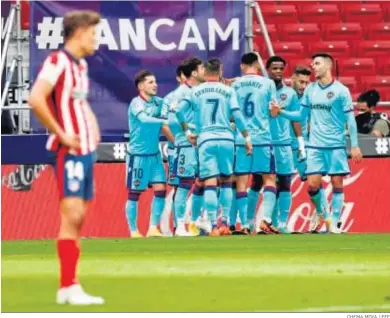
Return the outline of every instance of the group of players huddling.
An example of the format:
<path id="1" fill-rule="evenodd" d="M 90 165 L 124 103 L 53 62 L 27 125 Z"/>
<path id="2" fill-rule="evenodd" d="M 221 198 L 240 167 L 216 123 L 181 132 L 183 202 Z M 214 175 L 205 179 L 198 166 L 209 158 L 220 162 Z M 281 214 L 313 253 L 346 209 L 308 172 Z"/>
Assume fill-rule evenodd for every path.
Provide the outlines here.
<path id="1" fill-rule="evenodd" d="M 289 233 L 287 223 L 292 200 L 291 191 L 291 177 L 297 170 L 303 181 L 307 180 L 309 196 L 316 208 L 316 219 L 310 231 L 318 232 L 324 221 L 327 231 L 341 234 L 340 215 L 344 202 L 343 177 L 350 173 L 346 144 L 346 124 L 351 140 L 351 157 L 356 162 L 360 162 L 362 157 L 358 144 L 357 131 L 351 96 L 347 87 L 332 78 L 333 57 L 326 53 L 315 54 L 312 58 L 312 65 L 317 81 L 310 84 L 311 69 L 307 67 L 297 66 L 292 77 L 292 87 L 287 86 L 282 80 L 286 62 L 281 56 L 272 56 L 266 63 L 268 78 L 258 75 L 260 67 L 258 53 L 245 53 L 241 59 L 242 77 L 228 80 L 223 79 L 223 66 L 221 60 L 214 58 L 203 62 L 196 57 L 186 59 L 178 66 L 176 74 L 179 86 L 163 99 L 157 97 L 157 84 L 155 76 L 149 71 L 139 71 L 134 82 L 140 94 L 131 101 L 128 112 L 130 136 L 127 160 L 127 185 L 129 192 L 126 208 L 126 215 L 132 237 L 142 237 L 137 228 L 138 200 L 142 192 L 150 185 L 154 191 L 148 236 L 163 236 L 158 227 L 164 209 L 167 183 L 174 188 L 173 204 L 174 232 L 175 236 L 195 236 L 202 234 L 213 236 L 236 234 L 268 234 Z M 168 151 L 169 176 L 167 181 L 159 147 L 160 131 L 166 136 L 169 142 Z M 323 175 L 330 175 L 333 190 L 331 213 L 321 182 Z M 192 187 L 191 222 L 186 228 L 185 217 L 188 202 L 187 197 Z M 256 222 L 256 210 L 260 191 L 263 187 L 263 198 L 259 214 L 260 224 Z M 236 230 L 237 214 L 242 222 L 240 231 Z M 217 222 L 219 207 L 222 213 L 221 222 Z M 247 189 L 250 175 L 252 185 Z"/>
<path id="2" fill-rule="evenodd" d="M 204 63 L 196 58 L 187 59 L 178 68 L 177 74 L 180 85 L 163 100 L 157 97 L 157 82 L 151 71 L 142 71 L 136 75 L 135 83 L 140 95 L 132 100 L 129 109 L 130 140 L 127 161 L 127 183 L 129 190 L 126 212 L 132 237 L 140 237 L 137 226 L 138 197 L 150 184 L 154 189 L 154 197 L 151 209 L 149 236 L 161 236 L 158 226 L 165 205 L 166 187 L 165 171 L 158 145 L 161 131 L 169 140 L 169 183 L 176 189 L 173 206 L 176 228 L 175 234 L 179 236 L 191 236 L 199 234 L 199 229 L 213 236 L 233 233 L 238 210 L 243 227 L 242 233 L 274 233 L 287 232 L 286 223 L 291 203 L 290 183 L 296 166 L 302 178 L 307 178 L 310 198 L 316 207 L 318 219 L 322 218 L 332 232 L 339 233 L 338 220 L 343 204 L 343 176 L 349 173 L 346 149 L 345 128 L 347 123 L 351 142 L 351 156 L 355 162 L 361 161 L 351 97 L 348 89 L 330 76 L 333 60 L 327 53 L 314 55 L 312 65 L 317 81 L 309 84 L 310 69 L 297 67 L 293 76 L 293 89 L 284 85 L 282 77 L 286 62 L 280 57 L 271 57 L 266 64 L 270 79 L 258 75 L 259 61 L 257 54 L 247 53 L 241 59 L 242 77 L 229 81 L 222 80 L 222 62 L 215 58 Z M 86 305 L 103 304 L 105 299 L 85 293 L 77 277 L 77 268 L 81 252 L 80 242 L 81 232 L 88 206 L 94 195 L 94 164 L 96 160 L 96 150 L 101 138 L 98 122 L 88 102 L 88 66 L 85 57 L 93 54 L 97 46 L 96 27 L 102 19 L 96 11 L 69 11 L 63 18 L 65 48 L 51 53 L 44 62 L 30 93 L 29 103 L 36 116 L 50 132 L 46 147 L 53 161 L 58 183 L 60 206 L 60 225 L 57 242 L 57 249 L 60 268 L 60 280 L 56 298 L 58 304 Z M 332 216 L 321 186 L 321 176 L 330 174 L 333 187 Z M 184 221 L 188 194 L 192 186 L 192 222 L 187 231 Z M 259 227 L 254 222 L 255 212 L 260 190 L 264 185 Z M 222 223 L 216 223 L 219 204 L 222 208 Z M 251 187 L 247 192 L 248 175 L 253 175 Z"/>

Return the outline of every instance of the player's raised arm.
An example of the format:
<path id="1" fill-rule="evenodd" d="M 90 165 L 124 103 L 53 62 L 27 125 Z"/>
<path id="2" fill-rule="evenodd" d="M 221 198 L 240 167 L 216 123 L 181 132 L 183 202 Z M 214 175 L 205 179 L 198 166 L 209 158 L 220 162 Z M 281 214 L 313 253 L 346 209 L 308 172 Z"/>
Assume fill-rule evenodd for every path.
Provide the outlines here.
<path id="1" fill-rule="evenodd" d="M 351 154 L 352 158 L 355 163 L 359 163 L 362 159 L 362 154 L 359 147 L 358 140 L 358 134 L 356 122 L 353 111 L 353 107 L 352 98 L 347 87 L 341 96 L 342 105 L 345 115 L 345 120 L 347 124 L 349 134 L 351 143 Z"/>
<path id="2" fill-rule="evenodd" d="M 55 86 L 59 78 L 64 71 L 64 63 L 57 53 L 54 53 L 46 59 L 36 81 L 32 87 L 28 102 L 34 112 L 41 123 L 51 132 L 57 135 L 63 145 L 76 149 L 80 148 L 80 142 L 78 136 L 67 135 L 50 110 L 47 100 L 52 93 Z"/>
<path id="3" fill-rule="evenodd" d="M 310 87 L 308 87 L 305 91 L 304 95 L 302 98 L 300 105 L 300 109 L 298 110 L 292 111 L 288 111 L 281 108 L 276 105 L 271 105 L 270 107 L 272 116 L 275 117 L 280 114 L 282 116 L 292 121 L 300 121 L 304 119 L 305 118 L 307 118 L 310 112 L 310 104 L 309 95 Z"/>
<path id="4" fill-rule="evenodd" d="M 293 121 L 292 124 L 293 129 L 295 134 L 296 135 L 299 147 L 300 159 L 302 160 L 306 158 L 306 153 L 304 143 L 304 139 L 302 133 L 302 126 L 300 121 Z M 297 94 L 293 94 L 292 101 L 291 100 L 292 109 L 293 111 L 297 111 L 301 108 L 299 100 Z"/>

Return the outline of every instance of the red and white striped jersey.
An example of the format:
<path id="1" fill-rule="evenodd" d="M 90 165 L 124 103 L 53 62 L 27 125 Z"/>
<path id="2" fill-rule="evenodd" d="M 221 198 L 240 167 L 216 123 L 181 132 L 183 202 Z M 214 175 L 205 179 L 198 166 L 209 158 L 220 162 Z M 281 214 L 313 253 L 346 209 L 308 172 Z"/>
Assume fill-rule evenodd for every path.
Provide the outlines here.
<path id="1" fill-rule="evenodd" d="M 88 69 L 87 62 L 83 59 L 77 60 L 66 51 L 61 50 L 51 53 L 45 60 L 37 78 L 45 80 L 52 84 L 54 88 L 52 94 L 49 99 L 50 110 L 66 133 L 79 136 L 81 145 L 80 149 L 69 149 L 69 153 L 76 155 L 84 155 L 94 151 L 97 145 L 93 136 L 93 126 L 88 111 L 89 106 L 87 100 L 89 82 L 88 77 Z M 58 136 L 51 134 L 47 140 L 46 148 L 51 151 L 58 151 L 61 146 Z"/>

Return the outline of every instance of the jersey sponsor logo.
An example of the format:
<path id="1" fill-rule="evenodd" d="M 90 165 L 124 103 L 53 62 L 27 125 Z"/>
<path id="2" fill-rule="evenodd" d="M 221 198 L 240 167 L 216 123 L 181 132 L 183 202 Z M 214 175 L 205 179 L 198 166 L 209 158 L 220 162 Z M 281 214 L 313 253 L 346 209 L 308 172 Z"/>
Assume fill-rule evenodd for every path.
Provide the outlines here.
<path id="1" fill-rule="evenodd" d="M 315 104 L 310 107 L 314 110 L 325 110 L 329 112 L 331 111 L 332 107 L 331 105 L 321 104 Z"/>
<path id="2" fill-rule="evenodd" d="M 334 97 L 334 93 L 332 92 L 328 92 L 327 94 L 327 98 L 330 99 L 332 99 Z"/>

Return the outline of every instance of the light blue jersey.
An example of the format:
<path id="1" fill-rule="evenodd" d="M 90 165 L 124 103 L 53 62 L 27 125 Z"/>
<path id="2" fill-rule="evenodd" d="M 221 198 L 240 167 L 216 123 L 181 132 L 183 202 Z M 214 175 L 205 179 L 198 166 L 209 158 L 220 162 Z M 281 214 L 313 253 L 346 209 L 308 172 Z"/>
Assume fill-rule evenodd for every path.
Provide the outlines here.
<path id="1" fill-rule="evenodd" d="M 181 133 L 181 129 L 180 125 L 177 120 L 175 113 L 178 102 L 177 95 L 176 97 L 175 93 L 177 89 L 176 89 L 171 92 L 164 98 L 163 107 L 163 112 L 162 110 L 163 118 L 164 118 L 168 119 L 169 127 L 174 137 L 175 135 L 175 138 L 180 131 Z M 168 141 L 168 145 L 170 149 L 174 149 L 174 145 L 172 142 Z"/>
<path id="2" fill-rule="evenodd" d="M 232 88 L 236 91 L 241 112 L 243 115 L 246 122 L 249 133 L 250 133 L 253 145 L 263 145 L 271 143 L 270 124 L 270 119 L 269 104 L 272 100 L 276 100 L 276 88 L 274 82 L 267 78 L 253 74 L 247 74 L 238 79 L 232 84 Z M 245 145 L 245 140 L 239 132 L 236 135 L 236 144 L 241 145 Z"/>
<path id="3" fill-rule="evenodd" d="M 242 131 L 246 130 L 245 122 L 240 111 L 236 94 L 234 89 L 218 82 L 206 82 L 197 87 L 180 103 L 177 114 L 178 119 L 181 123 L 186 122 L 185 115 L 190 110 L 194 111 L 196 131 L 198 135 L 197 144 L 199 151 L 199 176 L 201 180 L 221 176 L 229 176 L 233 173 L 234 153 L 234 136 L 230 121 L 231 117 L 233 117 L 239 130 Z"/>
<path id="4" fill-rule="evenodd" d="M 291 121 L 281 116 L 279 116 L 271 119 L 271 129 L 272 141 L 273 145 L 291 145 Z M 300 105 L 297 94 L 292 88 L 284 85 L 277 89 L 277 101 L 285 110 L 290 111 L 300 111 Z"/>
<path id="5" fill-rule="evenodd" d="M 301 102 L 302 106 L 308 109 L 310 114 L 310 131 L 309 144 L 311 147 L 332 149 L 346 146 L 346 130 L 345 126 L 348 120 L 347 114 L 353 111 L 353 107 L 351 95 L 347 87 L 336 80 L 323 88 L 319 82 L 311 83 L 306 89 Z"/>
<path id="6" fill-rule="evenodd" d="M 303 118 L 299 121 L 301 125 L 302 129 L 302 136 L 306 142 L 307 140 L 308 142 L 308 123 L 309 119 L 308 116 L 305 116 L 305 118 Z M 293 150 L 298 150 L 299 146 L 298 142 L 297 137 L 295 134 L 292 124 L 290 126 L 291 143 Z M 301 103 L 303 95 L 298 95 L 299 102 Z"/>
<path id="7" fill-rule="evenodd" d="M 198 145 L 204 140 L 223 138 L 231 140 L 234 140 L 234 136 L 230 121 L 231 116 L 234 115 L 234 111 L 240 111 L 236 94 L 233 89 L 219 82 L 206 82 L 193 89 L 192 93 L 184 100 L 189 106 L 180 109 L 182 114 L 188 112 L 189 108 L 193 110 L 196 128 L 196 132 L 198 135 Z"/>
<path id="8" fill-rule="evenodd" d="M 171 110 L 169 116 L 169 125 L 175 137 L 175 146 L 183 146 L 190 145 L 186 137 L 177 120 L 175 112 L 177 107 L 182 100 L 191 93 L 192 87 L 186 84 L 182 84 L 174 91 L 171 100 Z M 194 124 L 194 115 L 192 109 L 189 109 L 184 113 L 185 121 L 190 124 Z"/>
<path id="9" fill-rule="evenodd" d="M 131 102 L 128 109 L 128 117 L 130 138 L 129 139 L 129 150 L 130 154 L 145 155 L 157 154 L 159 151 L 159 138 L 161 127 L 164 121 L 162 119 L 154 118 L 152 117 L 160 117 L 162 109 L 163 100 L 158 97 L 154 97 L 148 102 L 138 95 Z"/>

